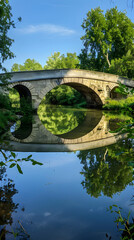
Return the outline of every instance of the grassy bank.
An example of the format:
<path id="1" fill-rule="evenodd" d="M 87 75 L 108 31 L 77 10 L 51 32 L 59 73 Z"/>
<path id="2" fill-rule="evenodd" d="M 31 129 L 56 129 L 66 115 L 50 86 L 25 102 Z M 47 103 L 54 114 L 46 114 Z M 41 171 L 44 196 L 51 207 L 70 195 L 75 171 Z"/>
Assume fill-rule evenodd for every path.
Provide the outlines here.
<path id="1" fill-rule="evenodd" d="M 108 99 L 103 107 L 103 109 L 110 110 L 124 110 L 122 109 L 127 110 L 133 110 L 134 112 L 134 96 L 129 96 L 129 97 L 125 99 L 117 100 Z"/>

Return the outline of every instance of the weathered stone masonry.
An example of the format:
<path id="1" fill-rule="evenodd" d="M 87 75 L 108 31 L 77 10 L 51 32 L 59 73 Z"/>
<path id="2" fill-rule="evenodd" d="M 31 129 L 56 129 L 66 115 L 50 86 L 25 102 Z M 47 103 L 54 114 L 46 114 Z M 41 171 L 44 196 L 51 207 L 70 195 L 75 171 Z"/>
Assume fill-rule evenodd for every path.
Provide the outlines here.
<path id="1" fill-rule="evenodd" d="M 50 91 L 57 86 L 62 84 L 66 85 L 71 86 L 80 92 L 86 97 L 87 103 L 89 107 L 99 107 L 103 105 L 106 99 L 110 97 L 113 89 L 118 86 L 119 82 L 123 83 L 129 87 L 134 87 L 134 81 L 119 77 L 120 76 L 110 74 L 91 71 L 71 69 L 63 69 L 58 70 L 49 70 L 35 71 L 17 72 L 11 73 L 12 75 L 9 86 L 11 87 L 20 88 L 20 92 L 22 86 L 29 90 L 31 94 L 32 104 L 34 109 L 37 109 L 44 96 Z"/>

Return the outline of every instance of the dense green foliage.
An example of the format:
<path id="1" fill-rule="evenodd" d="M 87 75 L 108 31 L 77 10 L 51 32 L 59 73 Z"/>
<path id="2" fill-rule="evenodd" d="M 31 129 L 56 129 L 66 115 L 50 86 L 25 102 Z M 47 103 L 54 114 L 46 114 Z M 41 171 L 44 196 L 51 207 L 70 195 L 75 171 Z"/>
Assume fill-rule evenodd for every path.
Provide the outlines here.
<path id="1" fill-rule="evenodd" d="M 0 3 L 0 71 L 6 72 L 6 74 L 0 76 L 0 86 L 2 86 L 4 88 L 7 83 L 7 79 L 11 78 L 10 77 L 10 76 L 7 72 L 6 68 L 3 65 L 3 64 L 5 60 L 13 58 L 14 56 L 13 52 L 11 51 L 11 47 L 14 40 L 13 39 L 9 37 L 8 32 L 10 29 L 15 28 L 15 24 L 13 18 L 12 12 L 11 11 L 11 7 L 8 0 L 1 0 Z M 21 19 L 19 16 L 18 21 L 21 21 Z"/>
<path id="2" fill-rule="evenodd" d="M 130 52 L 129 50 L 126 55 L 121 58 L 111 60 L 111 65 L 109 69 L 109 72 L 115 74 L 126 77 L 130 78 L 134 78 L 134 45 L 133 48 Z"/>
<path id="3" fill-rule="evenodd" d="M 104 109 L 113 110 L 122 110 L 132 112 L 134 111 L 134 90 L 133 88 L 131 89 L 120 83 L 119 84 L 118 88 L 115 89 L 115 93 L 116 92 L 120 94 L 125 98 L 116 100 L 112 99 L 107 99 L 105 105 L 103 107 Z"/>
<path id="4" fill-rule="evenodd" d="M 134 96 L 130 96 L 125 99 L 118 100 L 108 99 L 105 104 L 103 108 L 105 109 L 112 110 L 121 110 L 125 109 L 129 110 L 129 108 L 130 108 L 134 109 Z"/>
<path id="5" fill-rule="evenodd" d="M 15 24 L 13 20 L 12 19 L 11 7 L 8 0 L 1 0 L 0 3 L 0 48 L 0 70 L 6 72 L 6 70 L 3 66 L 4 61 L 8 59 L 10 59 L 14 57 L 14 55 L 11 50 L 11 48 L 13 41 L 8 35 L 8 31 L 13 27 L 14 29 L 15 25 Z M 14 121 L 16 118 L 12 111 L 10 100 L 7 94 L 4 92 L 7 87 L 6 82 L 7 84 L 6 77 L 7 79 L 7 74 L 3 75 L 5 76 L 0 76 L 0 88 L 1 86 L 0 93 L 0 134 L 4 132 L 2 131 L 7 131 L 9 123 L 10 122 Z M 17 19 L 20 21 L 21 19 L 22 18 Z M 0 140 L 1 142 L 1 138 Z"/>
<path id="6" fill-rule="evenodd" d="M 105 16 L 100 8 L 93 9 L 87 13 L 87 18 L 83 22 L 82 27 L 85 31 L 85 35 L 81 38 L 83 41 L 84 48 L 79 56 L 80 62 L 80 67 L 83 69 L 102 71 L 110 71 L 118 74 L 118 72 L 122 75 L 127 74 L 128 77 L 133 77 L 133 67 L 128 65 L 128 60 L 130 59 L 134 60 L 133 56 L 134 36 L 134 25 L 128 17 L 127 17 L 125 12 L 121 12 L 117 10 L 117 7 L 111 9 L 106 11 Z M 125 68 L 129 68 L 125 72 L 120 70 L 116 71 L 116 66 L 115 62 L 122 58 L 125 63 Z M 129 52 L 129 57 L 127 56 Z"/>
<path id="7" fill-rule="evenodd" d="M 9 97 L 12 108 L 17 108 L 15 109 L 20 108 L 20 98 L 19 94 L 16 89 L 13 88 L 9 90 Z"/>
<path id="8" fill-rule="evenodd" d="M 77 53 L 67 53 L 67 55 L 66 57 L 63 53 L 61 56 L 60 52 L 53 52 L 55 53 L 51 55 L 46 62 L 46 65 L 44 67 L 45 70 L 50 69 L 59 69 L 72 68 L 70 69 L 78 68 L 79 64 L 79 60 L 76 54 Z"/>
<path id="9" fill-rule="evenodd" d="M 23 65 L 15 63 L 15 65 L 14 63 L 11 69 L 11 71 L 16 71 L 14 72 L 21 71 L 28 71 L 41 70 L 43 69 L 40 63 L 39 63 L 33 59 L 26 59 L 26 60 Z"/>
<path id="10" fill-rule="evenodd" d="M 10 49 L 11 46 L 13 42 L 13 38 L 12 40 L 8 35 L 8 31 L 13 27 L 14 28 L 15 26 L 14 21 L 12 19 L 11 7 L 8 1 L 4 0 L 1 0 L 0 3 L 0 36 L 0 68 L 1 70 L 5 70 L 5 68 L 3 68 L 3 63 L 6 59 L 10 59 L 14 57 L 14 55 Z"/>
<path id="11" fill-rule="evenodd" d="M 3 132 L 8 130 L 9 122 L 10 120 L 10 123 L 16 120 L 16 117 L 13 111 L 12 110 L 10 99 L 11 98 L 7 97 L 9 96 L 2 93 L 0 93 L 0 134 L 3 133 Z"/>
<path id="12" fill-rule="evenodd" d="M 85 107 L 86 105 L 86 101 L 84 97 L 77 91 L 75 89 L 65 85 L 61 85 L 53 89 L 49 92 L 47 94 L 44 99 L 44 103 L 64 105 L 72 105 L 80 107 Z"/>
<path id="13" fill-rule="evenodd" d="M 59 69 L 72 68 L 70 69 L 78 68 L 79 64 L 79 60 L 75 53 L 67 53 L 66 57 L 63 53 L 61 56 L 60 52 L 53 52 L 55 53 L 51 55 L 46 62 L 45 67 L 44 65 L 44 69 L 41 64 L 34 59 L 26 59 L 26 60 L 23 65 L 19 64 L 16 63 L 12 65 L 11 71 L 16 71 L 14 72 L 21 71 L 29 71 L 40 70 Z"/>

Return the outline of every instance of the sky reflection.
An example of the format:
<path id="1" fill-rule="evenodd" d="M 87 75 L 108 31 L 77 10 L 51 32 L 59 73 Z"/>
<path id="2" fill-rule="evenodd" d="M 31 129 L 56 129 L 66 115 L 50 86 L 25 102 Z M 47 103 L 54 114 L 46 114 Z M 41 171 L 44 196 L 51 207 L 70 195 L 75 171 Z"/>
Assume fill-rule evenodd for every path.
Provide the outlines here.
<path id="1" fill-rule="evenodd" d="M 124 212 L 127 213 L 130 208 L 131 199 L 133 192 L 133 186 L 127 186 L 125 190 L 120 193 L 113 194 L 113 198 L 104 196 L 103 194 L 97 198 L 92 197 L 86 193 L 86 189 L 83 189 L 81 184 L 83 177 L 80 173 L 82 169 L 82 164 L 77 156 L 78 152 L 74 153 L 33 153 L 33 158 L 38 161 L 43 162 L 44 166 L 33 166 L 29 163 L 22 163 L 22 168 L 24 173 L 22 177 L 15 169 L 8 169 L 7 174 L 15 181 L 15 185 L 19 193 L 14 196 L 14 202 L 19 202 L 19 208 L 17 212 L 13 214 L 14 218 L 14 224 L 19 218 L 23 224 L 25 228 L 31 235 L 31 239 L 36 240 L 40 235 L 40 240 L 45 239 L 71 240 L 78 239 L 78 240 L 82 239 L 87 240 L 87 235 L 90 239 L 99 240 L 104 240 L 105 234 L 108 233 L 112 235 L 115 240 L 120 238 L 117 232 L 116 226 L 113 221 L 115 217 L 109 212 L 107 212 L 107 208 L 112 204 L 116 204 L 122 207 Z M 20 153 L 22 158 L 31 153 Z M 24 212 L 20 209 L 24 207 Z"/>

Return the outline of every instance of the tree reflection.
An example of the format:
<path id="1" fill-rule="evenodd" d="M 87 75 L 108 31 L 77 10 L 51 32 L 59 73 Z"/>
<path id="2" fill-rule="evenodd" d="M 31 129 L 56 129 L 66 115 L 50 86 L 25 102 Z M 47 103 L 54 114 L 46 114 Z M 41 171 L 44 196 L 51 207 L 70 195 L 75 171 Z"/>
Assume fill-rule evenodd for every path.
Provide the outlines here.
<path id="1" fill-rule="evenodd" d="M 13 221 L 12 214 L 14 211 L 15 213 L 17 209 L 19 204 L 17 202 L 17 204 L 13 202 L 13 198 L 16 193 L 18 193 L 18 192 L 15 187 L 15 185 L 12 180 L 8 178 L 6 173 L 6 169 L 5 167 L 1 167 L 0 170 L 0 179 L 1 183 L 0 190 L 0 224 L 2 228 L 0 232 L 0 236 L 2 235 L 4 240 L 4 236 L 6 233 L 6 228 L 4 226 L 8 224 L 12 225 Z"/>
<path id="2" fill-rule="evenodd" d="M 77 127 L 84 119 L 86 115 L 86 111 L 78 111 L 78 109 L 72 110 L 68 108 L 66 109 L 61 106 L 56 107 L 47 105 L 40 105 L 38 109 L 38 114 L 41 121 L 47 130 L 54 134 L 63 134 L 68 132 Z"/>
<path id="3" fill-rule="evenodd" d="M 82 151 L 79 152 L 78 157 L 81 161 L 81 164 L 83 164 L 83 167 L 81 173 L 84 177 L 84 179 L 82 183 L 83 188 L 86 188 L 87 193 L 97 198 L 103 194 L 108 197 L 112 197 L 114 193 L 121 192 L 128 184 L 132 184 L 133 178 L 133 171 L 134 153 L 133 149 L 132 142 L 130 139 L 126 139 L 121 141 L 114 145 L 107 147 L 99 149 Z"/>

